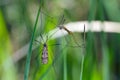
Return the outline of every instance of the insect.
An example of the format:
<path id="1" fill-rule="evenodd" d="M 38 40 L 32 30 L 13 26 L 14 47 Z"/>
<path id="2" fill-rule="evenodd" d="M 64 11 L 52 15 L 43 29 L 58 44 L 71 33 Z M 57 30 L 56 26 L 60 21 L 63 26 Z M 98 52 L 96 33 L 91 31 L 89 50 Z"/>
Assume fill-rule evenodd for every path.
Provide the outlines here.
<path id="1" fill-rule="evenodd" d="M 42 52 L 41 58 L 42 64 L 47 64 L 48 62 L 48 44 L 47 46 L 48 39 L 48 35 L 46 41 L 44 41 L 44 39 L 42 35 L 40 34 L 41 41 L 35 40 L 37 42 L 41 44 L 42 44 L 42 48 L 43 49 L 39 51 Z M 39 55 L 38 53 L 37 58 Z M 42 43 L 42 42 L 43 42 L 44 43 Z"/>
<path id="2" fill-rule="evenodd" d="M 44 36 L 40 35 L 42 42 L 43 40 L 42 47 L 42 51 L 41 49 L 42 55 L 41 56 L 42 64 L 47 64 L 48 62 L 48 46 L 52 46 L 47 44 L 47 43 L 49 39 L 48 35 L 45 42 L 43 39 L 43 37 Z M 83 47 L 85 47 L 85 24 L 84 27 L 84 40 L 83 38 L 84 42 L 82 46 Z M 63 46 L 70 47 L 81 47 L 81 45 L 73 46 L 65 45 Z M 63 44 L 52 44 L 54 46 L 61 45 Z M 40 43 L 41 42 L 37 41 L 38 42 Z"/>
<path id="3" fill-rule="evenodd" d="M 45 47 L 43 47 L 42 58 L 42 62 L 43 64 L 47 64 L 48 62 L 48 51 L 47 44 L 45 42 L 43 46 Z"/>
<path id="4" fill-rule="evenodd" d="M 42 45 L 43 45 L 41 52 L 43 53 L 41 55 L 42 64 L 47 64 L 48 63 L 48 46 L 47 43 L 50 38 L 51 37 L 55 34 L 57 31 L 52 34 L 48 38 L 48 35 L 45 35 L 47 37 L 46 39 L 46 41 L 44 39 L 43 36 L 40 34 L 41 40 L 43 41 Z M 69 30 L 63 25 L 65 21 L 64 15 L 62 15 L 61 19 L 59 20 L 58 25 L 55 25 L 55 23 L 54 24 L 55 26 L 58 26 L 59 30 L 62 30 L 62 29 L 65 30 L 69 35 L 72 35 L 73 40 L 74 39 L 75 42 L 78 45 L 74 47 L 81 47 L 81 45 L 78 44 L 77 40 L 76 40 L 75 36 L 73 35 L 72 31 Z M 56 45 L 60 45 L 60 44 L 54 44 L 55 47 Z M 47 15 L 48 17 L 51 17 L 48 15 L 44 13 L 45 15 Z M 41 43 L 40 41 L 37 41 L 37 42 Z M 42 11 L 43 14 L 43 11 Z M 68 41 L 68 40 L 65 40 Z M 43 21 L 41 20 L 41 21 Z M 64 36 L 65 37 L 65 36 Z M 66 39 L 66 38 L 65 38 Z M 68 46 L 69 46 L 69 45 Z"/>
<path id="5" fill-rule="evenodd" d="M 55 33 L 54 33 L 48 37 L 47 33 L 46 35 L 44 35 L 46 37 L 46 41 L 45 38 L 43 38 L 43 36 L 40 34 L 40 41 L 36 40 L 37 42 L 42 44 L 42 50 L 41 50 L 41 62 L 42 62 L 42 64 L 47 64 L 48 63 L 48 46 L 51 46 L 52 45 L 52 46 L 61 45 L 57 43 L 57 44 L 51 44 L 51 45 L 48 45 L 47 43 L 50 37 L 52 37 L 52 35 L 54 35 Z M 40 42 L 41 41 L 41 42 Z M 37 56 L 38 56 L 38 55 Z"/>

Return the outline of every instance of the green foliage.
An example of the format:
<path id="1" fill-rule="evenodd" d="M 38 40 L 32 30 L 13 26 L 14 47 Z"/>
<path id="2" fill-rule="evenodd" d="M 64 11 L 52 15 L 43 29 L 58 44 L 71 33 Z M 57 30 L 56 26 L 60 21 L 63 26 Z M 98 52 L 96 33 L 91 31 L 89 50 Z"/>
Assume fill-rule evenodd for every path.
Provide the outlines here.
<path id="1" fill-rule="evenodd" d="M 107 21 L 111 21 L 118 22 L 120 21 L 120 17 L 119 13 L 120 13 L 119 7 L 120 1 L 118 0 L 74 0 L 70 1 L 64 0 L 38 0 L 34 1 L 30 0 L 26 0 L 14 1 L 6 2 L 6 0 L 1 0 L 0 3 L 0 80 L 17 80 L 21 79 L 28 80 L 80 80 L 115 80 L 114 76 L 118 78 L 119 80 L 119 77 L 120 71 L 118 70 L 120 61 L 120 57 L 119 53 L 120 53 L 119 47 L 120 41 L 120 35 L 111 33 L 111 34 L 104 32 L 100 32 L 96 33 L 89 31 L 86 34 L 86 45 L 85 52 L 83 47 L 71 47 L 67 45 L 75 45 L 77 40 L 81 45 L 83 42 L 83 34 L 79 33 L 73 33 L 74 37 L 69 35 L 61 37 L 57 39 L 51 40 L 50 40 L 46 43 L 53 46 L 48 46 L 48 64 L 42 64 L 41 57 L 42 56 L 43 44 L 39 43 L 38 42 L 39 47 L 36 47 L 34 51 L 32 48 L 37 45 L 35 44 L 34 46 L 35 40 L 41 33 L 41 35 L 46 34 L 45 37 L 47 37 L 49 31 L 53 30 L 56 26 L 58 23 L 59 19 L 58 17 L 63 14 L 65 15 L 66 23 L 68 23 L 72 21 L 82 21 L 87 20 L 90 22 L 94 20 L 98 20 L 102 22 Z M 14 65 L 12 61 L 11 55 L 15 55 L 16 54 L 12 54 L 21 48 L 25 48 L 23 46 L 27 44 L 30 40 L 27 56 L 20 58 L 20 60 Z M 101 29 L 104 29 L 104 25 L 101 25 Z M 88 25 L 87 27 L 92 27 L 92 25 Z M 39 9 L 38 11 L 38 6 L 42 6 Z M 24 65 L 25 61 L 26 59 L 26 65 Z M 61 44 L 59 45 L 54 45 L 56 44 Z"/>
<path id="2" fill-rule="evenodd" d="M 0 9 L 0 80 L 16 80 L 17 78 L 16 72 L 16 68 L 15 68 L 13 63 L 12 60 L 11 56 L 12 54 L 11 55 L 12 51 L 12 48 L 9 35 L 8 34 L 7 28 L 6 27 L 5 20 L 4 20 L 1 8 Z"/>
<path id="3" fill-rule="evenodd" d="M 24 80 L 28 80 L 29 73 L 30 65 L 31 58 L 32 52 L 32 47 L 34 39 L 34 37 L 37 25 L 40 12 L 41 8 L 41 6 L 40 6 L 38 11 L 35 23 L 33 32 L 30 42 L 30 44 L 27 56 L 26 63 L 24 76 Z"/>

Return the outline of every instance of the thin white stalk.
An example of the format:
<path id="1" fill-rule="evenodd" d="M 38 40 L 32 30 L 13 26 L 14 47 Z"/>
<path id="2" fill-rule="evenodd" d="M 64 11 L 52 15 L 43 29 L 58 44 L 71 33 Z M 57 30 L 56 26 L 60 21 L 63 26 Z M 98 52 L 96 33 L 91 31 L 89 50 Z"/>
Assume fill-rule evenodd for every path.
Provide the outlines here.
<path id="1" fill-rule="evenodd" d="M 85 32 L 91 31 L 94 32 L 99 32 L 103 31 L 107 33 L 120 33 L 120 23 L 116 22 L 110 22 L 104 21 L 106 22 L 96 21 L 89 22 L 87 21 L 83 21 L 79 22 L 72 22 L 64 25 L 67 29 L 73 32 L 81 32 L 79 33 L 84 32 L 84 23 L 85 25 Z M 28 50 L 29 43 L 27 44 L 13 54 L 13 61 L 16 62 L 18 61 L 26 55 Z M 51 37 L 49 38 L 51 39 L 55 39 L 61 37 L 68 34 L 67 33 L 67 32 L 63 30 L 63 31 L 58 30 L 58 28 L 57 28 L 53 30 L 51 30 L 48 34 L 48 36 L 53 35 L 51 34 L 56 33 Z M 37 44 L 33 49 L 33 50 L 37 47 L 39 46 Z M 37 39 L 37 40 L 41 40 L 39 36 Z M 101 27 L 101 25 L 104 25 L 104 27 Z M 64 32 L 64 34 L 62 33 L 60 32 Z M 44 38 L 46 37 L 44 36 L 43 36 Z"/>

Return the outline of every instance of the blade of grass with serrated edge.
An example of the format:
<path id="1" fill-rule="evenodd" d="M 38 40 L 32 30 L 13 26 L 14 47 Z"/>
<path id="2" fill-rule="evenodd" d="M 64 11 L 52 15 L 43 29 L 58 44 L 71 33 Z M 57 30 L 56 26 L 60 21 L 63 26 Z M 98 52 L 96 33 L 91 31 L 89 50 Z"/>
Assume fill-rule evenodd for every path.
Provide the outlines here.
<path id="1" fill-rule="evenodd" d="M 24 80 L 28 80 L 29 72 L 30 67 L 30 63 L 32 52 L 32 46 L 34 39 L 34 37 L 37 25 L 39 16 L 41 9 L 41 5 L 40 5 L 37 15 L 35 23 L 34 28 L 30 42 L 30 46 L 29 47 L 26 61 L 25 70 L 24 76 Z"/>

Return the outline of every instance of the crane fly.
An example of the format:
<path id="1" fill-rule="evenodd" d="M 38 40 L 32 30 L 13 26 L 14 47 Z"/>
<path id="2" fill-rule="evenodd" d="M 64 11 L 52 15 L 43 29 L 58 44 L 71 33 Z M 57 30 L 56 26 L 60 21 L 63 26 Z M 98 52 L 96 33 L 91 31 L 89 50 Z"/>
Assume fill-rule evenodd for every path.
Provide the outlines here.
<path id="1" fill-rule="evenodd" d="M 47 64 L 48 62 L 48 50 L 47 45 L 48 44 L 44 43 L 44 46 L 42 54 L 42 62 L 43 64 Z"/>
<path id="2" fill-rule="evenodd" d="M 41 42 L 37 40 L 34 40 L 37 42 L 42 44 L 42 48 L 43 49 L 39 51 L 43 54 L 41 54 L 41 58 L 42 64 L 47 64 L 48 62 L 48 44 L 47 46 L 48 39 L 48 35 L 46 41 L 44 41 L 44 39 L 42 35 L 40 33 L 40 37 L 42 41 Z M 44 43 L 42 43 L 42 42 L 43 42 Z M 38 55 L 37 54 L 37 56 L 38 56 Z"/>
<path id="3" fill-rule="evenodd" d="M 57 32 L 54 33 L 49 36 L 48 38 L 48 34 L 46 40 L 43 39 L 46 39 L 42 37 L 45 37 L 40 34 L 40 37 L 43 42 L 43 43 L 39 41 L 36 40 L 37 42 L 42 43 L 42 51 L 41 49 L 39 55 L 41 53 L 40 59 L 41 57 L 41 63 L 43 64 L 47 64 L 49 59 L 48 53 L 49 55 L 48 47 L 49 45 L 47 43 L 50 37 L 52 37 L 52 35 L 53 35 Z M 72 31 L 68 30 L 63 24 L 65 21 L 64 16 L 63 14 L 61 21 L 59 22 L 61 23 L 56 26 L 60 29 L 58 30 L 65 30 L 68 34 L 73 36 L 73 35 Z M 56 61 L 57 61 L 61 54 L 57 54 L 56 57 L 55 56 L 52 62 L 52 67 Z M 85 39 L 85 24 L 84 26 L 84 41 Z M 78 46 L 74 46 L 77 47 L 81 47 L 79 44 Z M 65 47 L 66 47 L 65 45 L 64 48 L 62 48 L 63 51 Z M 77 43 L 75 39 L 75 41 L 78 45 L 78 41 Z M 56 45 L 60 45 L 58 44 L 53 44 Z M 74 37 L 73 37 L 74 39 L 76 38 Z M 74 47 L 73 45 L 72 47 Z M 45 36 L 46 38 L 46 35 Z M 84 42 L 85 44 L 85 41 Z M 68 46 L 68 45 L 67 44 L 67 46 Z"/>
<path id="4" fill-rule="evenodd" d="M 42 49 L 41 53 L 42 52 L 41 58 L 42 62 L 42 64 L 47 64 L 48 62 L 48 46 L 49 46 L 51 45 L 47 45 L 48 39 L 49 39 L 47 35 L 47 38 L 45 42 L 44 42 L 42 34 L 41 36 L 40 34 L 41 40 L 43 40 L 42 47 L 43 45 Z M 83 47 L 85 47 L 85 24 L 84 27 L 84 33 L 83 40 L 84 42 L 83 45 L 84 43 Z M 82 47 L 79 45 L 75 46 L 71 46 L 67 45 L 69 47 Z M 61 44 L 53 44 L 54 46 L 59 45 Z M 37 42 L 39 42 L 38 40 Z M 65 44 L 65 46 L 66 46 L 66 45 Z"/>
<path id="5" fill-rule="evenodd" d="M 42 64 L 47 64 L 48 62 L 48 46 L 50 45 L 47 44 L 49 37 L 47 35 L 47 38 L 45 42 L 43 42 L 43 47 L 41 53 L 42 51 L 41 61 L 42 59 Z M 55 71 L 55 74 L 58 75 L 57 73 L 58 73 L 55 68 L 54 66 L 55 64 L 61 56 L 62 54 L 56 54 L 53 60 L 51 65 L 49 66 L 53 66 Z M 84 46 L 81 47 L 85 48 L 85 37 L 86 39 L 85 32 L 85 26 L 84 24 L 84 29 L 83 36 Z M 45 41 L 44 40 L 43 37 L 40 33 L 41 40 Z M 62 50 L 67 46 L 65 46 L 60 50 Z M 39 70 L 36 70 L 36 74 L 37 72 Z M 81 46 L 77 46 L 75 47 L 79 47 Z M 49 69 L 48 67 L 47 72 Z M 60 44 L 55 44 L 58 45 Z M 60 52 L 62 53 L 62 51 Z M 45 73 L 46 73 L 46 72 L 45 71 Z M 43 75 L 44 75 L 44 74 L 43 73 Z"/>
<path id="6" fill-rule="evenodd" d="M 48 39 L 51 37 L 58 31 L 55 32 L 49 36 L 49 38 L 48 37 L 48 36 L 47 34 L 47 38 L 45 42 L 44 41 L 43 37 L 40 33 L 41 40 L 43 41 L 42 45 L 43 45 L 42 51 L 40 52 L 42 52 L 41 59 L 43 64 L 47 64 L 48 62 L 48 44 L 47 46 Z M 63 30 L 62 29 L 66 31 L 70 36 L 71 34 L 74 39 L 76 38 L 74 37 L 72 31 L 69 30 L 63 25 L 65 21 L 64 15 L 62 15 L 60 22 L 59 20 L 57 27 L 58 25 L 59 30 Z M 75 44 L 76 42 L 77 46 L 74 47 L 81 47 L 75 39 Z M 85 25 L 84 27 L 84 32 L 85 30 Z M 51 17 L 49 15 L 46 16 Z M 54 44 L 57 45 L 59 44 Z M 42 13 L 43 13 L 43 12 L 42 11 Z M 46 14 L 45 13 L 45 15 L 46 15 Z M 55 23 L 54 24 L 55 26 Z M 38 42 L 38 41 L 37 40 L 37 42 Z"/>

